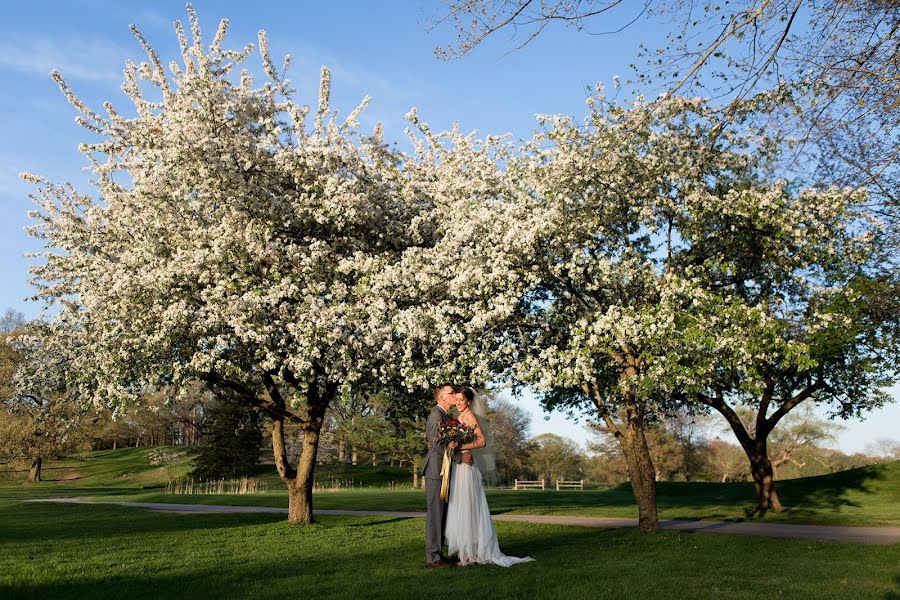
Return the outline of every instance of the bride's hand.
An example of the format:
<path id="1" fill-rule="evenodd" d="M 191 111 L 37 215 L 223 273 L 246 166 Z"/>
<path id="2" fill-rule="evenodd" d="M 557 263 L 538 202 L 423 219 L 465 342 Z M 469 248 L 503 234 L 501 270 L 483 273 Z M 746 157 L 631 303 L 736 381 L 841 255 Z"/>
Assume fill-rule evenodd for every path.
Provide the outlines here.
<path id="1" fill-rule="evenodd" d="M 457 449 L 460 445 L 458 442 L 454 441 L 453 441 L 448 444 L 448 447 L 452 449 Z"/>

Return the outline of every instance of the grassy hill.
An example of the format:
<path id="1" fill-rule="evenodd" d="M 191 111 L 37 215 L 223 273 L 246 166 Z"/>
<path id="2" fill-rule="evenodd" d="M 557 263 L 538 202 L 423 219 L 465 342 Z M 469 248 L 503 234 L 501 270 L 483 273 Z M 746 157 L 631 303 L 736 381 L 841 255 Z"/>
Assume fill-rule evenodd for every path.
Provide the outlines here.
<path id="1" fill-rule="evenodd" d="M 169 446 L 164 450 L 182 454 L 175 463 L 166 467 L 152 465 L 150 458 L 151 453 L 160 449 L 156 447 L 145 447 L 97 451 L 46 462 L 43 468 L 43 483 L 31 488 L 60 489 L 84 489 L 113 487 L 125 490 L 146 490 L 164 487 L 169 479 L 187 477 L 192 469 L 194 450 Z M 382 466 L 336 464 L 318 466 L 316 472 L 317 484 L 326 487 L 378 487 L 409 486 L 411 482 L 411 472 L 409 468 Z M 279 489 L 283 485 L 279 479 L 274 465 L 262 463 L 256 466 L 255 477 L 268 485 L 270 489 Z M 0 470 L 0 486 L 18 485 L 26 478 L 27 470 Z"/>
<path id="2" fill-rule="evenodd" d="M 148 456 L 154 448 L 128 448 L 102 451 L 51 462 L 45 468 L 45 481 L 37 485 L 22 485 L 25 472 L 0 474 L 0 497 L 14 498 L 63 496 L 102 497 L 149 501 L 287 506 L 286 493 L 271 464 L 259 464 L 257 476 L 268 485 L 268 493 L 248 495 L 169 495 L 162 490 L 169 476 L 180 477 L 190 472 L 191 453 L 186 453 L 168 470 L 152 465 Z M 900 525 L 900 461 L 826 475 L 778 482 L 778 489 L 785 508 L 781 513 L 769 513 L 764 520 L 794 522 L 863 525 Z M 424 510 L 424 493 L 409 488 L 410 469 L 384 466 L 319 465 L 316 476 L 318 486 L 327 489 L 340 482 L 342 487 L 353 486 L 337 493 L 322 488 L 317 494 L 316 507 L 367 510 Z M 533 491 L 489 490 L 489 501 L 493 513 L 544 514 L 635 517 L 637 513 L 629 483 L 603 489 L 579 491 Z M 752 514 L 755 496 L 753 483 L 709 483 L 659 482 L 658 503 L 661 519 L 690 518 L 733 520 L 757 519 Z"/>

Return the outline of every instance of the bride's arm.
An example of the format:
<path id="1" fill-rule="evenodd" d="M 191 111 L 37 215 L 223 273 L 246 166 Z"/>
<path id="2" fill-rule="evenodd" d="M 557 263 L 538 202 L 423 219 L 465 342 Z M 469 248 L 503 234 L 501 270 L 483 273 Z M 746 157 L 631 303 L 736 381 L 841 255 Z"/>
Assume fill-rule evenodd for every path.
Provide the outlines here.
<path id="1" fill-rule="evenodd" d="M 486 443 L 485 438 L 482 431 L 479 423 L 477 417 L 475 417 L 474 430 L 476 440 L 473 442 L 465 444 L 460 447 L 460 450 L 465 451 L 484 447 Z"/>

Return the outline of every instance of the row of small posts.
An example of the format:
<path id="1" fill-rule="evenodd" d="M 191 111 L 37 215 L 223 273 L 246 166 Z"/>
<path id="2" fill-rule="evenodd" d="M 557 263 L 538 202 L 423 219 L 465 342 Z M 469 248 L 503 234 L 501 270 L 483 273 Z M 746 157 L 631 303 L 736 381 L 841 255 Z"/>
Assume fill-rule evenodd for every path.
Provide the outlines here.
<path id="1" fill-rule="evenodd" d="M 523 480 L 515 479 L 513 490 L 534 489 L 546 490 L 546 482 L 544 479 L 536 480 Z M 583 491 L 584 480 L 572 481 L 557 479 L 556 482 L 556 490 L 558 491 L 562 489 L 576 489 Z"/>

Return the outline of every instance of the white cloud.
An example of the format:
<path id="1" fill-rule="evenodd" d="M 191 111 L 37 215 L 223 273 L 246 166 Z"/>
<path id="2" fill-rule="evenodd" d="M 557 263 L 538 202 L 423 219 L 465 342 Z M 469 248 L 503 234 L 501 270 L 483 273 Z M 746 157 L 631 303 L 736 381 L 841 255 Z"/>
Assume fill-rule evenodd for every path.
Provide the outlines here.
<path id="1" fill-rule="evenodd" d="M 59 70 L 67 79 L 76 80 L 101 81 L 117 81 L 121 79 L 121 72 L 125 57 L 131 54 L 126 48 L 104 40 L 91 40 L 69 37 L 60 39 L 41 36 L 13 36 L 0 41 L 0 70 L 10 70 L 34 76 L 47 77 L 52 70 Z"/>

